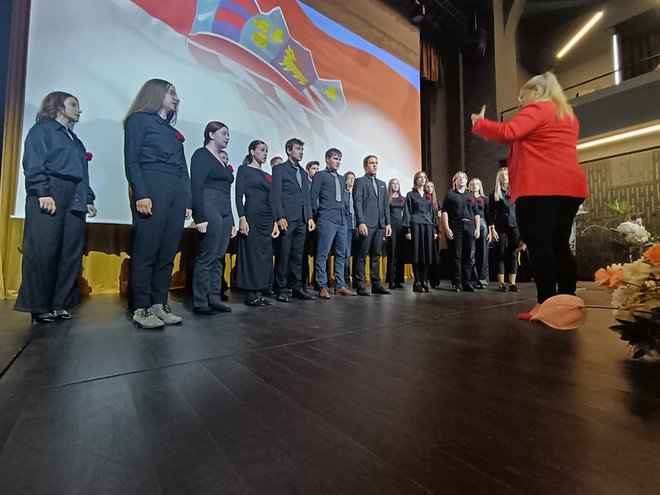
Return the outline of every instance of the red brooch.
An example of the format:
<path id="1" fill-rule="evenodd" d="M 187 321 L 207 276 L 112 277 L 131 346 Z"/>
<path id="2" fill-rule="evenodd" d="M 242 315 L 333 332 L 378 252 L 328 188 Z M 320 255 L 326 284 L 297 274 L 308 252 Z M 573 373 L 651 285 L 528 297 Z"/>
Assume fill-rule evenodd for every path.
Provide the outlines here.
<path id="1" fill-rule="evenodd" d="M 474 197 L 472 196 L 470 196 L 467 198 L 468 202 L 472 202 L 474 201 Z"/>
<path id="2" fill-rule="evenodd" d="M 185 142 L 185 138 L 184 135 L 179 132 L 176 132 L 175 136 L 181 143 Z"/>
<path id="3" fill-rule="evenodd" d="M 266 180 L 269 184 L 272 183 L 272 178 L 271 176 L 267 174 L 265 177 Z"/>
<path id="4" fill-rule="evenodd" d="M 226 167 L 226 168 L 229 172 L 233 173 L 234 169 L 233 168 L 229 163 Z"/>
<path id="5" fill-rule="evenodd" d="M 430 194 L 426 194 L 426 198 L 427 200 L 431 200 L 432 196 Z"/>
<path id="6" fill-rule="evenodd" d="M 406 198 L 402 196 L 399 196 L 399 201 L 401 202 L 405 202 L 406 200 Z"/>
<path id="7" fill-rule="evenodd" d="M 479 197 L 477 200 L 478 202 L 483 203 L 484 203 L 484 199 L 483 197 Z"/>
<path id="8" fill-rule="evenodd" d="M 90 152 L 86 152 L 85 157 L 87 161 L 91 161 L 93 157 L 93 154 Z"/>

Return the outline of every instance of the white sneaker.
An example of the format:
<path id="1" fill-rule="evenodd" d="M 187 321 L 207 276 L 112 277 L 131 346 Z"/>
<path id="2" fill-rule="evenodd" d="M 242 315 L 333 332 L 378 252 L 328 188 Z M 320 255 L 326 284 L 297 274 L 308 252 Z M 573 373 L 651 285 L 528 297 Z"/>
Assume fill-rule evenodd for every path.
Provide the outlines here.
<path id="1" fill-rule="evenodd" d="M 133 318 L 133 323 L 141 328 L 148 329 L 153 329 L 162 327 L 166 326 L 164 322 L 154 314 L 151 308 L 140 308 L 135 310 Z"/>
<path id="2" fill-rule="evenodd" d="M 183 318 L 172 313 L 171 309 L 168 304 L 155 304 L 150 308 L 153 313 L 156 316 L 161 320 L 167 325 L 173 325 L 181 323 L 183 320 Z"/>

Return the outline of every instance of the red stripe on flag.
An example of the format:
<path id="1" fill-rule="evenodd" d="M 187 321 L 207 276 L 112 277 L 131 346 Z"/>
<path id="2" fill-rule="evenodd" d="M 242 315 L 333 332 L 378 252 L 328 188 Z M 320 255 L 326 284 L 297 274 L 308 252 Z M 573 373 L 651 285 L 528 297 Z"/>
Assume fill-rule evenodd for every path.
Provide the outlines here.
<path id="1" fill-rule="evenodd" d="M 259 11 L 258 7 L 257 9 L 256 3 L 252 0 L 231 0 L 231 2 L 243 8 L 248 11 L 253 15 L 255 15 L 260 12 Z"/>
<path id="2" fill-rule="evenodd" d="M 215 21 L 222 21 L 227 23 L 241 30 L 247 21 L 247 19 L 236 13 L 229 10 L 223 9 L 218 9 L 216 14 Z"/>

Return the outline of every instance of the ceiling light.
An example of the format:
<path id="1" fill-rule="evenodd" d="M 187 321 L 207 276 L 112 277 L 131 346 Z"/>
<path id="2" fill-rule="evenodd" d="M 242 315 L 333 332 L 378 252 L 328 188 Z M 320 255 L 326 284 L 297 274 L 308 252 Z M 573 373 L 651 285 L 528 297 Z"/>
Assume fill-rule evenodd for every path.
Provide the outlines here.
<path id="1" fill-rule="evenodd" d="M 577 149 L 580 150 L 602 145 L 623 140 L 650 134 L 656 132 L 660 132 L 660 124 L 655 124 L 650 126 L 645 127 L 634 130 L 623 132 L 609 136 L 581 143 L 577 145 Z"/>
<path id="2" fill-rule="evenodd" d="M 557 58 L 561 58 L 583 37 L 603 16 L 603 11 L 600 11 L 594 15 L 573 37 L 557 54 Z"/>

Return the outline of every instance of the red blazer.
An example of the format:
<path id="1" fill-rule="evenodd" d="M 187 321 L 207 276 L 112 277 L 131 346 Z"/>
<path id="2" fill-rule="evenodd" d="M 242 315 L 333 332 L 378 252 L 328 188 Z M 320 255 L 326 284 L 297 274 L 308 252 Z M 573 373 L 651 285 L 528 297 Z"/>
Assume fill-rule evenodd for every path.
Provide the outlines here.
<path id="1" fill-rule="evenodd" d="M 579 123 L 577 117 L 564 116 L 561 120 L 556 117 L 556 105 L 554 101 L 541 101 L 524 106 L 509 122 L 501 123 L 482 118 L 478 120 L 472 128 L 472 132 L 487 139 L 511 144 L 508 166 L 511 196 L 512 202 L 519 197 L 530 196 L 564 196 L 586 198 L 588 193 L 585 173 L 578 161 L 576 148 L 579 130 Z"/>

